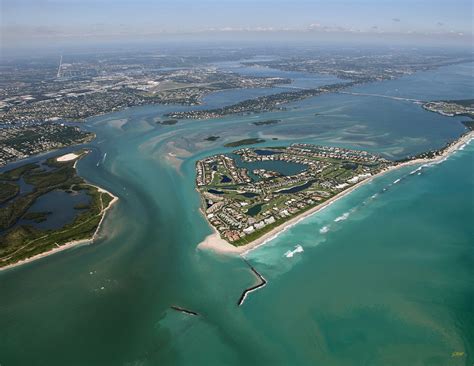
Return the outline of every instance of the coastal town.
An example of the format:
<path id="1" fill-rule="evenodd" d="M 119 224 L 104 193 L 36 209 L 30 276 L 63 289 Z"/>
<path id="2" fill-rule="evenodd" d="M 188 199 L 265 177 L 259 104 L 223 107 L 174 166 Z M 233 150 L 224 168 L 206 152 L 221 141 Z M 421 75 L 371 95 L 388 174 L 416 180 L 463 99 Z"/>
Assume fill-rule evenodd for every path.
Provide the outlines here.
<path id="1" fill-rule="evenodd" d="M 32 123 L 34 124 L 7 126 L 0 128 L 0 167 L 4 166 L 13 161 L 26 158 L 44 152 L 91 141 L 96 136 L 92 133 L 81 130 L 77 127 L 56 123 Z"/>
<path id="2" fill-rule="evenodd" d="M 173 54 L 175 51 L 163 49 L 162 53 L 144 52 L 136 54 L 125 53 L 97 54 L 62 54 L 32 59 L 9 59 L 2 63 L 0 78 L 0 166 L 42 152 L 90 141 L 94 134 L 79 130 L 77 125 L 87 118 L 139 106 L 158 104 L 175 106 L 155 123 L 161 126 L 171 126 L 184 119 L 210 119 L 235 114 L 244 115 L 286 109 L 289 103 L 329 93 L 334 93 L 363 83 L 396 78 L 413 72 L 466 61 L 466 54 L 439 55 L 407 54 L 398 56 L 382 53 L 360 58 L 342 51 L 333 51 L 321 55 L 301 50 L 296 54 L 288 55 L 284 50 L 276 52 L 276 60 L 251 61 L 255 56 L 255 50 L 231 49 L 226 51 L 220 50 L 218 55 Z M 277 75 L 248 74 L 220 67 L 219 62 L 237 62 L 241 66 L 334 75 L 340 79 L 323 86 L 299 88 L 292 86 L 294 81 L 283 74 Z M 269 88 L 289 88 L 269 95 L 262 95 L 219 107 L 203 108 L 204 98 L 211 93 L 225 90 Z M 453 110 L 456 115 L 463 114 L 466 106 L 449 102 L 435 102 L 425 104 L 426 109 L 451 115 Z M 276 124 L 280 120 L 270 120 L 252 123 L 257 126 Z"/>
<path id="3" fill-rule="evenodd" d="M 438 113 L 442 115 L 451 117 L 458 116 L 465 116 L 469 117 L 474 118 L 474 99 L 466 99 L 462 100 L 442 101 L 433 101 L 422 104 L 424 109 L 433 112 Z"/>
<path id="4" fill-rule="evenodd" d="M 279 77 L 247 76 L 221 70 L 209 65 L 199 65 L 193 68 L 179 68 L 171 70 L 161 68 L 163 61 L 151 58 L 150 62 L 143 65 L 137 65 L 135 58 L 84 59 L 70 56 L 60 59 L 56 75 L 52 65 L 48 63 L 42 67 L 35 64 L 33 71 L 30 65 L 24 69 L 9 69 L 8 64 L 3 67 L 17 76 L 16 80 L 0 80 L 0 87 L 5 86 L 0 93 L 0 125 L 6 125 L 33 122 L 82 121 L 87 118 L 136 106 L 155 104 L 199 105 L 207 94 L 221 90 L 253 88 L 268 88 L 283 84 L 291 83 L 290 79 Z M 35 78 L 24 80 L 29 74 L 34 72 Z"/>
<path id="5" fill-rule="evenodd" d="M 293 144 L 288 147 L 243 148 L 228 155 L 220 154 L 200 160 L 196 163 L 196 184 L 201 196 L 203 213 L 222 238 L 235 246 L 242 246 L 258 238 L 277 226 L 302 213 L 326 201 L 336 195 L 388 168 L 395 163 L 368 152 L 335 147 L 330 147 L 307 144 Z"/>
<path id="6" fill-rule="evenodd" d="M 357 85 L 359 82 L 347 82 L 345 83 L 337 83 L 323 86 L 318 88 L 306 89 L 302 90 L 278 93 L 266 96 L 259 97 L 242 101 L 238 103 L 220 108 L 200 110 L 183 111 L 167 113 L 167 117 L 178 119 L 209 119 L 222 117 L 233 114 L 249 114 L 279 110 L 284 110 L 286 104 L 297 101 L 317 96 L 324 94 L 337 92 L 349 87 Z"/>
<path id="7" fill-rule="evenodd" d="M 301 50 L 299 54 L 294 54 L 292 58 L 257 61 L 247 61 L 244 65 L 251 66 L 267 67 L 287 71 L 293 71 L 334 75 L 341 79 L 362 82 L 371 82 L 396 79 L 420 71 L 425 71 L 442 66 L 465 62 L 471 58 L 464 53 L 454 54 L 448 57 L 435 52 L 427 52 L 415 54 L 413 52 L 400 50 L 396 53 L 377 52 L 373 49 L 359 57 L 355 57 L 350 49 L 341 49 L 337 50 L 313 53 L 309 50 Z"/>

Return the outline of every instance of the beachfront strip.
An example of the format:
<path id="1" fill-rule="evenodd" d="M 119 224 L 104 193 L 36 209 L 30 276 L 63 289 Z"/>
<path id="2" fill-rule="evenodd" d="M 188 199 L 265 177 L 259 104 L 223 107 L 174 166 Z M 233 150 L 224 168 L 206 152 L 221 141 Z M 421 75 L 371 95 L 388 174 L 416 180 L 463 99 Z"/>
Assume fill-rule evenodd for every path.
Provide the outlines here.
<path id="1" fill-rule="evenodd" d="M 287 147 L 243 148 L 226 155 L 216 155 L 200 160 L 196 164 L 196 183 L 202 199 L 202 209 L 207 219 L 223 239 L 236 246 L 246 245 L 290 219 L 322 203 L 362 181 L 394 165 L 394 163 L 379 156 L 367 152 L 335 147 L 330 147 L 307 144 L 293 144 Z"/>

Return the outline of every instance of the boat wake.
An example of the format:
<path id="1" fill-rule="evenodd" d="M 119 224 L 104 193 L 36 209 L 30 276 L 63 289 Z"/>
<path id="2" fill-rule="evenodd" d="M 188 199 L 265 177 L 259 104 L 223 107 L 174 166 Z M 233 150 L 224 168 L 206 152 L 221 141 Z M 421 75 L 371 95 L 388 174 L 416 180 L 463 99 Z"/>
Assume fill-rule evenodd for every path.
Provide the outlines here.
<path id="1" fill-rule="evenodd" d="M 107 154 L 108 153 L 104 153 L 104 155 L 102 159 L 97 162 L 96 166 L 98 167 L 102 162 L 102 165 L 105 161 Z"/>

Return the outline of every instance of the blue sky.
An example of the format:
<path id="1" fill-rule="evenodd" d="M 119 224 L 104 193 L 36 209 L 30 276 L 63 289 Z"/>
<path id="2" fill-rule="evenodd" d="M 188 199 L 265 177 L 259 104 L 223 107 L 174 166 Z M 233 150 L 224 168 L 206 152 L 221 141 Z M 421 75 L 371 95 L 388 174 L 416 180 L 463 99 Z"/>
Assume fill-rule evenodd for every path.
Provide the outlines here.
<path id="1" fill-rule="evenodd" d="M 189 33 L 243 31 L 273 32 L 278 31 L 337 33 L 345 32 L 383 34 L 387 33 L 406 34 L 420 34 L 463 38 L 469 42 L 472 38 L 472 23 L 473 11 L 471 1 L 467 0 L 310 0 L 193 0 L 9 0 L 1 0 L 1 26 L 2 44 L 8 45 L 35 40 L 98 38 L 158 36 L 168 33 Z"/>

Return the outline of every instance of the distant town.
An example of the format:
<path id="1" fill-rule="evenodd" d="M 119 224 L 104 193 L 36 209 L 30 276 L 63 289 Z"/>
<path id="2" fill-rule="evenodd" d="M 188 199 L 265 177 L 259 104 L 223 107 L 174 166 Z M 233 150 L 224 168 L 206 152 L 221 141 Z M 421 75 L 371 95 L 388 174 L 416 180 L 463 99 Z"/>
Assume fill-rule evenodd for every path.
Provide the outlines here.
<path id="1" fill-rule="evenodd" d="M 429 111 L 439 113 L 439 114 L 452 117 L 457 116 L 465 116 L 474 119 L 474 99 L 467 99 L 463 100 L 441 101 L 436 101 L 428 102 L 423 104 L 423 108 Z"/>
<path id="2" fill-rule="evenodd" d="M 284 105 L 296 101 L 316 96 L 327 93 L 333 93 L 357 84 L 357 82 L 349 82 L 345 83 L 339 83 L 325 86 L 318 88 L 308 89 L 290 92 L 283 92 L 279 93 L 247 100 L 221 108 L 204 110 L 197 110 L 181 112 L 173 112 L 166 115 L 169 117 L 179 119 L 208 119 L 222 117 L 231 114 L 247 114 L 265 112 L 285 109 Z"/>
<path id="3" fill-rule="evenodd" d="M 277 77 L 248 77 L 229 72 L 223 72 L 211 67 L 170 71 L 158 73 L 148 72 L 137 73 L 135 69 L 120 68 L 116 70 L 110 65 L 111 70 L 105 67 L 100 71 L 88 77 L 67 77 L 66 70 L 71 71 L 83 65 L 68 64 L 60 66 L 57 78 L 50 80 L 46 86 L 42 84 L 37 85 L 33 83 L 29 88 L 22 88 L 23 92 L 18 94 L 16 88 L 7 88 L 7 95 L 0 100 L 0 124 L 11 124 L 28 122 L 63 121 L 81 121 L 89 117 L 120 110 L 130 107 L 151 104 L 171 104 L 194 105 L 201 104 L 202 97 L 209 93 L 221 90 L 241 88 L 266 88 L 291 82 L 291 80 Z"/>
<path id="4" fill-rule="evenodd" d="M 461 54 L 448 56 L 426 51 L 417 53 L 408 52 L 382 53 L 374 50 L 357 55 L 350 49 L 338 50 L 337 55 L 328 50 L 315 54 L 309 50 L 300 53 L 291 58 L 250 62 L 245 62 L 244 65 L 266 67 L 287 71 L 293 71 L 334 75 L 341 79 L 346 79 L 361 82 L 370 82 L 396 79 L 400 77 L 412 74 L 418 71 L 424 71 L 443 66 L 470 61 L 471 57 Z"/>
<path id="5" fill-rule="evenodd" d="M 286 109 L 289 103 L 327 93 L 337 92 L 362 83 L 396 78 L 419 71 L 446 65 L 470 61 L 473 56 L 462 53 L 438 54 L 434 52 L 367 52 L 362 56 L 353 50 L 337 50 L 320 52 L 304 49 L 295 50 L 290 56 L 285 49 L 273 49 L 274 56 L 264 61 L 256 59 L 261 49 L 231 49 L 209 50 L 207 55 L 165 49 L 162 53 L 146 52 L 135 54 L 124 52 L 104 54 L 76 54 L 2 60 L 0 72 L 0 166 L 42 152 L 90 141 L 94 136 L 78 127 L 77 122 L 81 122 L 90 117 L 122 110 L 130 107 L 153 104 L 166 104 L 180 106 L 195 106 L 203 104 L 203 97 L 213 92 L 232 89 L 292 87 L 290 78 L 261 76 L 261 73 L 243 75 L 221 67 L 221 63 L 229 62 L 259 69 L 270 68 L 281 70 L 334 75 L 343 81 L 318 87 L 289 90 L 246 100 L 219 108 L 178 110 L 170 112 L 156 123 L 163 126 L 171 126 L 183 119 L 206 119 L 222 117 L 232 114 L 251 114 Z M 425 103 L 424 108 L 447 115 L 472 115 L 472 106 L 448 101 Z M 278 119 L 253 123 L 257 126 L 279 123 Z"/>

